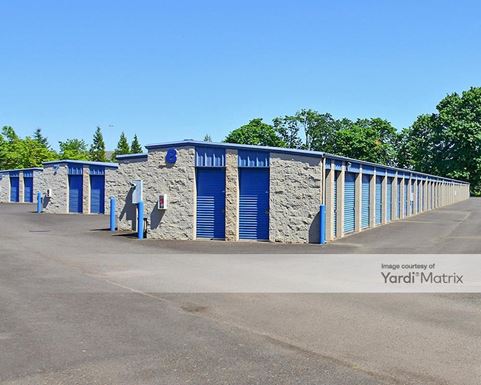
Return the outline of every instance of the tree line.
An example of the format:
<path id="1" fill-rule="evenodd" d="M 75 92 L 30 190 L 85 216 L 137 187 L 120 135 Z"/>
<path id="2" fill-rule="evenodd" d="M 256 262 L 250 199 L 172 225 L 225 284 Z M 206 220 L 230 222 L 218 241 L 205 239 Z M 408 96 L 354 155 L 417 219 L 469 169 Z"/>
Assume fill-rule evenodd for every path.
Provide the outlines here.
<path id="1" fill-rule="evenodd" d="M 372 162 L 468 181 L 471 185 L 471 193 L 477 196 L 481 195 L 481 87 L 473 87 L 459 94 L 455 93 L 449 94 L 438 103 L 435 112 L 421 115 L 409 127 L 399 131 L 387 120 L 380 118 L 355 119 L 337 118 L 328 113 L 322 113 L 309 109 L 303 109 L 294 114 L 274 118 L 271 123 L 264 122 L 262 118 L 253 119 L 246 124 L 230 132 L 224 142 L 244 144 L 273 146 L 321 151 Z M 101 128 L 97 127 L 90 146 L 82 139 L 69 139 L 59 142 L 59 152 L 54 151 L 40 129 L 36 130 L 33 135 L 20 138 L 12 127 L 4 126 L 0 134 L 0 169 L 23 168 L 41 166 L 42 162 L 59 159 L 68 159 L 102 161 L 108 161 Z M 123 131 L 110 160 L 115 160 L 116 155 L 142 152 L 142 148 L 136 134 L 130 145 Z M 212 141 L 211 137 L 207 134 L 203 140 Z"/>
<path id="2" fill-rule="evenodd" d="M 303 109 L 294 114 L 274 118 L 271 123 L 264 122 L 262 118 L 252 119 L 246 124 L 230 132 L 224 142 L 243 144 L 260 145 L 320 151 L 348 157 L 467 181 L 471 183 L 471 193 L 477 196 L 481 195 L 481 87 L 473 87 L 459 94 L 453 93 L 448 95 L 440 101 L 436 107 L 436 112 L 418 116 L 411 126 L 399 131 L 387 120 L 380 118 L 375 118 L 351 120 L 346 118 L 335 119 L 330 113 L 322 113 L 309 109 Z"/>
<path id="3" fill-rule="evenodd" d="M 74 138 L 63 141 L 59 141 L 59 152 L 55 151 L 50 145 L 47 137 L 43 135 L 41 129 L 36 129 L 32 136 L 27 136 L 23 138 L 19 137 L 13 128 L 9 126 L 4 126 L 1 131 L 0 136 L 0 169 L 13 169 L 20 168 L 37 167 L 41 166 L 43 162 L 60 159 L 83 160 L 106 162 L 105 161 L 115 161 L 115 156 L 123 154 L 138 153 L 142 153 L 142 147 L 136 134 L 130 144 L 124 132 L 121 133 L 117 146 L 113 153 L 109 156 L 106 150 L 102 132 L 100 127 L 97 127 L 94 134 L 90 145 L 83 139 Z"/>

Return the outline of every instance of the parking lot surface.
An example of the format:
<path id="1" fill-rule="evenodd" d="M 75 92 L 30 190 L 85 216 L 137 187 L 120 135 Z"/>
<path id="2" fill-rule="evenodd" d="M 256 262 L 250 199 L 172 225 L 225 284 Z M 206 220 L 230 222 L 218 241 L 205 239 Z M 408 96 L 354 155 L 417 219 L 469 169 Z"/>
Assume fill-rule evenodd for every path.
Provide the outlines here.
<path id="1" fill-rule="evenodd" d="M 481 199 L 470 200 L 341 239 L 324 246 L 240 242 L 236 243 L 199 241 L 194 242 L 138 240 L 128 234 L 112 234 L 107 231 L 108 217 L 34 214 L 32 205 L 0 204 L 0 384 L 327 384 L 331 385 L 366 384 L 478 385 L 481 377 L 481 294 L 353 294 L 169 293 L 163 290 L 165 271 L 169 272 L 172 281 L 194 279 L 185 273 L 197 258 L 196 273 L 199 277 L 224 273 L 216 258 L 220 253 L 229 265 L 245 263 L 245 254 L 258 254 L 260 262 L 276 264 L 271 254 L 371 253 L 481 253 Z"/>

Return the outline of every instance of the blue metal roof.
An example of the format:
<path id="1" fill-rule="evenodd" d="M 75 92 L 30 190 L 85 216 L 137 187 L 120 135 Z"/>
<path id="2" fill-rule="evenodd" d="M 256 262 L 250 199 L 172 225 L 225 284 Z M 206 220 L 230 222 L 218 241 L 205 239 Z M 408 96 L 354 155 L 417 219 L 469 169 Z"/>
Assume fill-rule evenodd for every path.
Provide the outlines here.
<path id="1" fill-rule="evenodd" d="M 34 167 L 30 168 L 16 169 L 0 170 L 0 173 L 8 172 L 13 171 L 43 171 L 43 168 L 39 167 Z"/>
<path id="2" fill-rule="evenodd" d="M 147 153 L 141 153 L 137 154 L 126 154 L 118 155 L 117 154 L 116 159 L 120 160 L 137 159 L 141 159 L 143 158 L 147 159 L 148 155 Z"/>
<path id="3" fill-rule="evenodd" d="M 116 163 L 102 162 L 89 161 L 81 160 L 71 160 L 65 159 L 67 160 L 57 160 L 53 161 L 43 162 L 43 165 L 47 165 L 66 164 L 75 164 L 93 166 L 102 166 L 110 168 L 118 168 L 118 164 Z"/>
<path id="4" fill-rule="evenodd" d="M 411 170 L 394 167 L 346 157 L 332 154 L 324 152 L 298 149 L 283 148 L 266 146 L 249 145 L 230 143 L 209 142 L 186 139 L 186 140 L 167 142 L 152 144 L 144 146 L 149 150 L 172 147 L 200 146 L 223 147 L 223 148 L 260 151 L 267 151 L 275 153 L 282 153 L 324 158 L 327 158 L 344 161 L 354 162 L 375 167 L 380 167 L 391 170 L 412 173 L 413 176 L 418 175 L 436 178 L 440 180 L 453 181 L 465 184 L 469 182 L 454 179 L 437 176 Z"/>

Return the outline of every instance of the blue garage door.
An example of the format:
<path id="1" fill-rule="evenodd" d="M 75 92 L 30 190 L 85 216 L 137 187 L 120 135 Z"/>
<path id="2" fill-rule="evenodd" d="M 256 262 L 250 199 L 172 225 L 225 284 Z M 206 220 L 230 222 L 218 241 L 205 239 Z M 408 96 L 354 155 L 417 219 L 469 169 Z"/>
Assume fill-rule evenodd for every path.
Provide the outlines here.
<path id="1" fill-rule="evenodd" d="M 239 239 L 262 240 L 269 240 L 269 169 L 265 168 L 239 168 L 240 197 L 239 204 Z"/>
<path id="2" fill-rule="evenodd" d="M 419 186 L 420 181 L 417 181 L 416 184 L 417 191 L 416 200 L 416 211 L 419 213 L 421 210 L 421 204 L 420 206 L 421 198 L 421 188 Z"/>
<path id="3" fill-rule="evenodd" d="M 382 204 L 383 206 L 382 197 L 382 182 L 383 178 L 380 176 L 376 176 L 376 215 L 375 220 L 376 218 L 376 224 L 381 224 L 382 220 Z"/>
<path id="4" fill-rule="evenodd" d="M 415 181 L 413 180 L 411 180 L 411 186 L 410 184 L 411 190 L 411 192 L 409 196 L 410 204 L 409 202 L 410 212 L 411 215 L 414 214 L 414 207 L 415 203 L 414 199 L 415 185 Z"/>
<path id="5" fill-rule="evenodd" d="M 347 233 L 354 231 L 355 227 L 355 184 L 356 174 L 347 172 L 345 173 L 344 196 L 344 232 Z"/>
<path id="6" fill-rule="evenodd" d="M 14 177 L 10 176 L 10 201 L 13 202 L 19 202 L 19 177 Z"/>
<path id="7" fill-rule="evenodd" d="M 197 197 L 197 221 L 196 219 L 197 228 L 196 233 L 198 238 L 221 239 L 225 238 L 225 168 L 196 168 L 196 175 Z"/>
<path id="8" fill-rule="evenodd" d="M 397 218 L 400 218 L 401 214 L 401 201 L 402 203 L 401 195 L 401 191 L 402 181 L 403 180 L 399 179 L 397 181 Z"/>
<path id="9" fill-rule="evenodd" d="M 397 219 L 401 218 L 401 190 L 402 180 L 398 178 L 397 183 L 397 196 L 396 213 L 396 217 Z"/>
<path id="10" fill-rule="evenodd" d="M 372 178 L 368 175 L 363 175 L 362 178 L 362 213 L 361 224 L 362 228 L 366 228 L 369 226 L 370 218 L 370 178 Z"/>
<path id="11" fill-rule="evenodd" d="M 33 202 L 33 178 L 31 177 L 24 177 L 24 202 Z"/>
<path id="12" fill-rule="evenodd" d="M 387 222 L 390 222 L 392 218 L 392 189 L 393 179 L 392 177 L 388 177 L 387 182 L 387 195 L 386 216 Z"/>
<path id="13" fill-rule="evenodd" d="M 337 237 L 337 205 L 337 189 L 338 181 L 340 173 L 337 171 L 335 171 L 334 179 L 333 194 L 333 205 L 334 209 L 333 216 L 333 230 L 334 237 Z"/>
<path id="14" fill-rule="evenodd" d="M 408 208 L 410 207 L 408 206 L 409 200 L 409 181 L 407 180 L 405 180 L 404 185 L 404 208 L 405 216 L 410 216 Z"/>
<path id="15" fill-rule="evenodd" d="M 103 214 L 105 205 L 105 175 L 90 175 L 90 212 L 96 214 Z"/>
<path id="16" fill-rule="evenodd" d="M 83 175 L 68 175 L 69 183 L 69 213 L 83 213 Z"/>
<path id="17" fill-rule="evenodd" d="M 422 211 L 426 210 L 425 209 L 425 181 L 421 182 L 421 195 L 422 193 L 421 203 Z"/>

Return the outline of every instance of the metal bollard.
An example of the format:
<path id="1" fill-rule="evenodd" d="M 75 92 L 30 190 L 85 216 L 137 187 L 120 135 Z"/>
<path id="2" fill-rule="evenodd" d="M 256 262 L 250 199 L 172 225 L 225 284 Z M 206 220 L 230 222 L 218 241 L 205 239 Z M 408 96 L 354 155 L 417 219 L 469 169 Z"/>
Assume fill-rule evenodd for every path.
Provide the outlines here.
<path id="1" fill-rule="evenodd" d="M 141 200 L 138 204 L 138 239 L 143 239 L 144 233 L 144 202 L 142 201 Z"/>
<path id="2" fill-rule="evenodd" d="M 114 232 L 116 229 L 116 201 L 114 196 L 111 196 L 110 199 L 110 231 Z"/>
<path id="3" fill-rule="evenodd" d="M 39 215 L 42 211 L 42 194 L 43 193 L 39 192 L 37 194 L 37 213 L 39 213 Z"/>
<path id="4" fill-rule="evenodd" d="M 320 219 L 319 217 L 320 223 L 320 244 L 325 244 L 326 242 L 326 208 L 324 204 L 320 205 Z"/>

